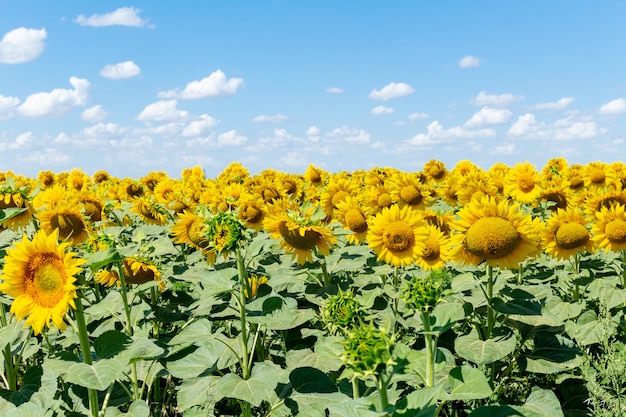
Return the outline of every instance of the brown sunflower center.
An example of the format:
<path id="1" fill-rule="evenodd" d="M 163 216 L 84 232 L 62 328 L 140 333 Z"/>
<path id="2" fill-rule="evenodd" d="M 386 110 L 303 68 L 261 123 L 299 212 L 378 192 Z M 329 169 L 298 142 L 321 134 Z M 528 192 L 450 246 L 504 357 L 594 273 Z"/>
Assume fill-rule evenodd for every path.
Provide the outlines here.
<path id="1" fill-rule="evenodd" d="M 574 222 L 562 224 L 555 233 L 555 240 L 558 246 L 565 249 L 575 249 L 585 245 L 590 240 L 590 235 L 587 229 L 582 224 Z"/>
<path id="2" fill-rule="evenodd" d="M 155 280 L 155 275 L 153 270 L 142 264 L 139 268 L 138 267 L 135 273 L 132 268 L 132 263 L 137 261 L 125 259 L 123 265 L 123 270 L 124 276 L 126 283 L 131 284 L 141 284 L 149 282 Z"/>
<path id="3" fill-rule="evenodd" d="M 283 188 L 289 195 L 294 194 L 297 190 L 297 186 L 295 182 L 295 181 L 287 179 L 283 181 Z"/>
<path id="4" fill-rule="evenodd" d="M 287 227 L 286 223 L 282 222 L 279 227 L 279 231 L 285 242 L 295 249 L 308 251 L 315 247 L 322 237 L 320 233 L 312 229 L 305 230 L 303 234 L 297 229 L 291 230 Z"/>
<path id="5" fill-rule="evenodd" d="M 389 193 L 381 193 L 377 198 L 377 205 L 379 208 L 383 208 L 388 207 L 392 205 L 392 201 L 391 197 Z"/>
<path id="6" fill-rule="evenodd" d="M 139 186 L 136 184 L 131 184 L 127 186 L 126 190 L 128 195 L 132 197 L 138 197 L 143 195 L 144 193 L 143 188 Z"/>
<path id="7" fill-rule="evenodd" d="M 332 199 L 331 199 L 333 207 L 336 208 L 338 203 L 339 203 L 345 200 L 349 195 L 349 193 L 343 190 L 340 190 L 333 194 Z"/>
<path id="8" fill-rule="evenodd" d="M 101 221 L 102 205 L 98 201 L 90 199 L 82 200 L 82 204 L 84 208 L 86 217 L 87 217 L 92 221 Z"/>
<path id="9" fill-rule="evenodd" d="M 531 191 L 535 188 L 535 183 L 531 175 L 525 174 L 526 175 L 521 175 L 518 181 L 518 186 L 521 191 L 526 193 Z"/>
<path id="10" fill-rule="evenodd" d="M 474 222 L 467 231 L 465 243 L 467 250 L 473 255 L 483 259 L 499 259 L 505 257 L 515 250 L 521 240 L 521 236 L 515 227 L 509 220 L 499 217 L 483 217 Z"/>
<path id="11" fill-rule="evenodd" d="M 403 201 L 410 205 L 418 205 L 422 200 L 422 195 L 416 187 L 412 185 L 408 185 L 403 187 L 400 191 L 400 196 Z"/>
<path id="12" fill-rule="evenodd" d="M 413 247 L 415 240 L 415 236 L 413 230 L 410 225 L 403 221 L 395 221 L 386 226 L 383 233 L 382 240 L 385 247 L 392 252 L 402 252 Z"/>
<path id="13" fill-rule="evenodd" d="M 278 192 L 275 189 L 271 188 L 264 188 L 261 192 L 262 197 L 264 201 L 268 203 L 271 202 L 276 199 L 280 196 Z"/>
<path id="14" fill-rule="evenodd" d="M 58 304 L 66 293 L 65 289 L 66 279 L 67 278 L 63 261 L 56 253 L 37 253 L 28 261 L 25 272 L 25 285 L 26 291 L 38 305 L 48 308 L 52 308 Z"/>
<path id="15" fill-rule="evenodd" d="M 347 225 L 350 230 L 356 233 L 363 233 L 368 229 L 367 220 L 364 214 L 358 209 L 352 208 L 345 213 L 345 221 Z"/>
<path id="16" fill-rule="evenodd" d="M 605 230 L 605 234 L 611 243 L 626 243 L 626 221 L 619 219 L 614 219 L 606 224 Z"/>
<path id="17" fill-rule="evenodd" d="M 575 175 L 570 178 L 570 188 L 575 190 L 583 187 L 584 185 L 584 179 L 579 175 Z"/>
<path id="18" fill-rule="evenodd" d="M 6 195 L 2 194 L 1 196 L 0 194 L 0 209 L 13 208 L 21 208 L 25 207 L 24 200 L 18 198 L 16 202 L 16 198 L 13 194 L 8 198 L 8 202 L 6 199 Z"/>
<path id="19" fill-rule="evenodd" d="M 426 248 L 421 256 L 424 260 L 429 261 L 434 261 L 439 259 L 440 253 L 440 246 L 438 240 L 435 238 L 429 238 L 426 242 Z"/>
<path id="20" fill-rule="evenodd" d="M 556 191 L 552 191 L 544 194 L 543 197 L 547 202 L 554 202 L 555 205 L 548 208 L 552 211 L 559 209 L 565 209 L 567 206 L 567 197 L 563 193 Z"/>
<path id="21" fill-rule="evenodd" d="M 434 165 L 429 168 L 429 173 L 432 178 L 437 179 L 437 180 L 442 178 L 445 174 L 445 170 L 443 170 L 440 166 L 436 165 Z"/>
<path id="22" fill-rule="evenodd" d="M 609 196 L 601 199 L 596 206 L 596 211 L 600 211 L 603 207 L 609 208 L 613 205 L 615 204 L 619 204 L 626 205 L 626 201 L 619 195 L 615 196 Z"/>
<path id="23" fill-rule="evenodd" d="M 85 225 L 81 217 L 73 213 L 57 213 L 51 217 L 50 222 L 52 229 L 59 229 L 59 238 L 64 239 L 71 237 L 79 237 L 85 230 Z"/>
<path id="24" fill-rule="evenodd" d="M 249 223 L 254 224 L 260 222 L 263 218 L 263 211 L 259 208 L 251 205 L 247 205 L 242 211 L 242 216 L 243 220 Z"/>

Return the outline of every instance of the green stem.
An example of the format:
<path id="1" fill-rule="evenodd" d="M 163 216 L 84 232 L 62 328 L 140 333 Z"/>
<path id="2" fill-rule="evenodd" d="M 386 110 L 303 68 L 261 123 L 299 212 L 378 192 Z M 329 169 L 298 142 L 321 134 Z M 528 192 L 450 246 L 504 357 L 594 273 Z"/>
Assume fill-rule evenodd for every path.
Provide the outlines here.
<path id="1" fill-rule="evenodd" d="M 576 252 L 573 259 L 573 265 L 575 285 L 574 290 L 574 301 L 579 301 L 580 297 L 579 279 L 580 277 L 580 253 Z"/>
<path id="2" fill-rule="evenodd" d="M 436 346 L 433 345 L 433 335 L 429 332 L 431 332 L 430 323 L 430 316 L 428 311 L 422 311 L 422 318 L 423 324 L 427 355 L 426 356 L 426 379 L 425 384 L 427 388 L 432 388 L 434 385 L 434 356 L 436 352 Z"/>
<path id="3" fill-rule="evenodd" d="M 91 349 L 88 331 L 87 330 L 86 323 L 82 301 L 82 294 L 77 291 L 77 296 L 74 301 L 76 307 L 75 314 L 81 351 L 83 358 L 83 362 L 88 365 L 92 365 L 92 360 Z M 88 396 L 91 415 L 93 417 L 98 417 L 99 411 L 97 390 L 88 387 Z"/>
<path id="4" fill-rule="evenodd" d="M 155 317 L 153 321 L 153 337 L 154 339 L 158 339 L 160 330 L 159 322 L 157 312 L 158 312 L 159 294 L 157 287 L 152 287 L 151 290 L 151 299 L 154 311 L 155 311 Z"/>
<path id="5" fill-rule="evenodd" d="M 622 250 L 622 274 L 622 285 L 625 289 L 626 287 L 626 250 Z"/>
<path id="6" fill-rule="evenodd" d="M 327 269 L 326 261 L 326 257 L 321 256 L 321 262 L 320 262 L 322 270 L 324 281 L 325 288 L 326 287 L 328 287 L 332 284 L 331 279 Z"/>
<path id="7" fill-rule="evenodd" d="M 521 263 L 519 264 L 517 280 L 518 285 L 522 285 L 523 283 L 523 272 L 524 270 L 523 263 Z"/>
<path id="8" fill-rule="evenodd" d="M 486 338 L 489 339 L 495 326 L 495 312 L 492 305 L 493 293 L 493 289 L 495 281 L 494 277 L 493 268 L 491 265 L 487 265 L 486 269 L 488 281 L 487 282 L 487 333 Z"/>
<path id="9" fill-rule="evenodd" d="M 13 391 L 17 391 L 17 377 L 12 353 L 10 344 L 7 344 L 3 350 L 4 359 L 5 363 L 5 367 L 7 375 L 8 385 L 7 389 Z M 8 323 L 6 317 L 6 309 L 4 303 L 0 300 L 0 322 L 3 328 L 6 328 Z"/>
<path id="10" fill-rule="evenodd" d="M 377 388 L 379 393 L 380 401 L 380 412 L 384 411 L 389 404 L 388 400 L 387 385 L 386 380 L 385 382 L 384 377 L 382 371 L 381 373 L 377 375 Z"/>
<path id="11" fill-rule="evenodd" d="M 248 327 L 246 315 L 246 288 L 249 294 L 251 294 L 250 284 L 248 280 L 247 269 L 245 265 L 243 257 L 239 248 L 236 248 L 235 253 L 236 253 L 238 277 L 240 283 L 239 296 L 241 331 L 242 353 L 243 355 L 241 363 L 242 371 L 242 377 L 245 381 L 250 378 L 252 365 L 248 345 L 249 340 Z M 251 405 L 247 402 L 243 402 L 241 405 L 243 417 L 251 417 Z"/>
<path id="12" fill-rule="evenodd" d="M 352 387 L 353 395 L 353 399 L 357 399 L 360 397 L 359 382 L 357 378 L 354 378 L 352 381 Z"/>

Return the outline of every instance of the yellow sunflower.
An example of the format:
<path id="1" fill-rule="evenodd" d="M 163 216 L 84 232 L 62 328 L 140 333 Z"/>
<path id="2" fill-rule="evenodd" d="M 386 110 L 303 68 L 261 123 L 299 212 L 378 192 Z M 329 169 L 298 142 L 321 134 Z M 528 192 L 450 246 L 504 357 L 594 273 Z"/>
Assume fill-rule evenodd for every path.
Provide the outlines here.
<path id="1" fill-rule="evenodd" d="M 45 171 L 39 171 L 38 176 L 39 183 L 41 184 L 42 189 L 45 189 L 51 186 L 55 183 L 56 176 L 55 175 L 52 171 L 47 170 Z"/>
<path id="2" fill-rule="evenodd" d="M 591 238 L 591 234 L 587 228 L 587 218 L 581 211 L 574 208 L 564 210 L 559 209 L 549 217 L 541 234 L 542 245 L 545 252 L 554 257 L 560 259 L 567 259 L 579 252 L 584 254 L 584 252 L 593 253 L 594 249 L 594 243 Z"/>
<path id="3" fill-rule="evenodd" d="M 534 224 L 530 215 L 523 214 L 519 204 L 511 204 L 506 200 L 499 202 L 495 199 L 490 197 L 486 197 L 481 200 L 472 200 L 457 213 L 458 218 L 453 224 L 453 228 L 456 233 L 452 235 L 453 252 L 452 257 L 465 264 L 472 264 L 477 265 L 485 262 L 490 265 L 505 268 L 515 268 L 528 257 L 537 254 L 538 248 L 537 238 Z"/>
<path id="4" fill-rule="evenodd" d="M 249 173 L 248 169 L 244 167 L 241 163 L 237 162 L 232 162 L 227 166 L 226 166 L 222 172 L 218 175 L 217 180 L 223 183 L 234 183 L 232 182 L 242 183 L 249 178 Z"/>
<path id="5" fill-rule="evenodd" d="M 64 317 L 70 307 L 75 308 L 74 301 L 76 297 L 75 275 L 81 272 L 80 266 L 86 262 L 82 259 L 76 258 L 72 252 L 66 252 L 69 243 L 58 244 L 57 231 L 48 234 L 43 230 L 39 230 L 30 242 L 25 234 L 21 242 L 16 242 L 13 248 L 7 250 L 0 289 L 4 293 L 14 298 L 10 311 L 19 319 L 24 319 L 27 315 L 26 326 L 32 326 L 33 330 L 36 335 L 42 332 L 44 327 L 50 327 L 50 321 L 59 329 L 63 330 L 66 326 Z"/>
<path id="6" fill-rule="evenodd" d="M 614 204 L 609 207 L 603 206 L 600 211 L 596 213 L 596 219 L 592 229 L 592 238 L 599 248 L 605 249 L 607 251 L 617 251 L 626 249 L 626 220 L 625 205 L 619 204 Z"/>
<path id="7" fill-rule="evenodd" d="M 346 199 L 347 197 L 356 195 L 358 187 L 347 178 L 337 177 L 333 176 L 321 192 L 320 202 L 326 214 L 330 217 L 332 217 L 338 203 Z"/>
<path id="8" fill-rule="evenodd" d="M 389 178 L 388 183 L 391 188 L 392 198 L 401 207 L 409 206 L 415 209 L 423 209 L 432 202 L 431 196 L 432 190 L 430 186 L 422 183 L 419 176 L 413 173 L 407 173 L 401 172 Z"/>
<path id="9" fill-rule="evenodd" d="M 390 207 L 384 209 L 372 218 L 367 235 L 368 246 L 373 249 L 379 261 L 396 266 L 405 266 L 413 263 L 425 252 L 429 231 L 419 211 L 407 206 L 401 208 L 395 204 Z"/>
<path id="10" fill-rule="evenodd" d="M 381 185 L 372 186 L 367 188 L 363 191 L 365 204 L 375 213 L 379 212 L 384 208 L 389 207 L 395 202 L 391 194 L 391 187 L 382 183 Z"/>
<path id="11" fill-rule="evenodd" d="M 115 285 L 119 286 L 120 284 L 118 273 L 116 271 L 112 270 L 103 269 L 94 275 L 94 280 L 98 283 L 107 287 L 111 287 L 111 286 Z"/>
<path id="12" fill-rule="evenodd" d="M 132 209 L 132 211 L 139 215 L 139 216 L 146 224 L 163 225 L 169 220 L 169 214 L 165 208 L 147 198 L 140 197 L 135 200 Z"/>
<path id="13" fill-rule="evenodd" d="M 584 166 L 583 166 L 582 170 L 584 181 L 586 187 L 602 188 L 607 187 L 617 187 L 618 183 L 615 173 L 610 165 L 604 162 L 597 161 L 595 162 L 591 162 Z"/>
<path id="14" fill-rule="evenodd" d="M 335 219 L 344 225 L 342 226 L 353 233 L 347 235 L 346 239 L 353 244 L 363 243 L 365 240 L 367 235 L 368 227 L 367 219 L 370 214 L 370 210 L 363 208 L 363 205 L 357 197 L 349 196 L 338 203 L 334 213 Z"/>
<path id="15" fill-rule="evenodd" d="M 423 169 L 423 173 L 429 182 L 437 184 L 444 180 L 448 172 L 443 162 L 436 160 L 430 160 L 424 165 Z"/>
<path id="16" fill-rule="evenodd" d="M 89 235 L 90 227 L 89 223 L 80 210 L 67 204 L 58 204 L 55 208 L 42 210 L 37 213 L 41 228 L 49 234 L 53 233 L 54 230 L 58 230 L 58 235 L 61 240 L 69 242 L 74 245 L 84 242 L 88 239 Z"/>
<path id="17" fill-rule="evenodd" d="M 542 169 L 542 175 L 543 179 L 549 180 L 556 176 L 557 177 L 561 177 L 568 166 L 568 163 L 566 159 L 562 157 L 557 157 L 553 158 L 550 158 L 547 162 Z"/>
<path id="18" fill-rule="evenodd" d="M 325 214 L 319 205 L 306 206 L 306 202 L 299 212 L 292 211 L 282 212 L 277 212 L 268 216 L 264 222 L 264 229 L 275 239 L 279 239 L 281 247 L 288 253 L 292 254 L 298 264 L 305 264 L 307 261 L 312 262 L 313 258 L 312 253 L 315 250 L 322 255 L 326 256 L 330 254 L 330 247 L 336 240 L 331 231 L 322 224 Z"/>
<path id="19" fill-rule="evenodd" d="M 427 229 L 428 227 L 429 234 L 425 242 L 426 247 L 422 254 L 418 256 L 416 262 L 418 266 L 425 270 L 437 270 L 445 267 L 446 263 L 450 261 L 451 245 L 451 241 L 449 237 L 436 226 L 428 224 Z"/>
<path id="20" fill-rule="evenodd" d="M 96 171 L 93 176 L 93 179 L 94 183 L 99 184 L 104 183 L 110 180 L 111 178 L 110 174 L 106 171 L 102 170 L 98 171 Z"/>
<path id="21" fill-rule="evenodd" d="M 11 209 L 23 209 L 23 211 L 15 216 L 5 220 L 0 220 L 0 224 L 4 227 L 13 230 L 20 230 L 26 227 L 30 223 L 33 218 L 34 211 L 29 197 L 27 196 L 25 191 L 17 190 L 10 187 L 4 189 L 0 188 L 0 210 Z"/>
<path id="22" fill-rule="evenodd" d="M 497 189 L 498 194 L 503 194 L 504 190 L 504 179 L 506 175 L 510 168 L 510 167 L 505 164 L 501 162 L 497 162 L 489 168 L 488 173 L 491 179 L 491 182 Z"/>
<path id="23" fill-rule="evenodd" d="M 311 163 L 307 168 L 304 175 L 304 179 L 307 183 L 307 184 L 311 185 L 315 187 L 319 187 L 325 184 L 328 173 L 322 169 L 316 167 Z"/>
<path id="24" fill-rule="evenodd" d="M 266 211 L 262 203 L 257 199 L 251 196 L 247 196 L 241 199 L 238 209 L 238 218 L 243 222 L 246 227 L 256 230 L 261 230 L 263 226 L 263 222 L 266 215 Z"/>
<path id="25" fill-rule="evenodd" d="M 540 177 L 534 166 L 529 162 L 518 163 L 508 171 L 504 179 L 504 194 L 511 197 L 521 203 L 528 204 L 535 203 L 541 192 Z"/>
<path id="26" fill-rule="evenodd" d="M 163 288 L 163 284 L 161 281 L 161 274 L 156 265 L 146 260 L 140 259 L 137 257 L 128 257 L 123 259 L 122 270 L 126 284 L 136 285 L 158 280 L 160 288 Z"/>
<path id="27" fill-rule="evenodd" d="M 554 203 L 554 205 L 550 206 L 548 210 L 555 211 L 558 209 L 565 209 L 569 207 L 573 204 L 574 194 L 569 185 L 569 181 L 561 175 L 553 175 L 550 177 L 544 177 L 541 183 L 541 189 L 539 197 L 542 201 Z"/>
<path id="28" fill-rule="evenodd" d="M 494 185 L 492 176 L 487 172 L 483 170 L 473 170 L 458 179 L 458 183 L 456 185 L 456 194 L 458 203 L 464 205 L 475 199 L 479 200 L 486 196 L 496 197 L 498 194 L 498 188 Z"/>
<path id="29" fill-rule="evenodd" d="M 564 169 L 563 174 L 568 181 L 570 189 L 575 192 L 580 192 L 584 188 L 585 184 L 585 180 L 583 176 L 583 166 L 579 164 L 573 164 L 568 167 Z"/>
<path id="30" fill-rule="evenodd" d="M 186 243 L 198 249 L 204 249 L 207 245 L 206 237 L 205 235 L 207 227 L 204 219 L 192 211 L 185 211 L 182 213 L 177 213 L 178 219 L 170 228 L 170 232 L 173 237 L 173 242 L 179 244 Z"/>

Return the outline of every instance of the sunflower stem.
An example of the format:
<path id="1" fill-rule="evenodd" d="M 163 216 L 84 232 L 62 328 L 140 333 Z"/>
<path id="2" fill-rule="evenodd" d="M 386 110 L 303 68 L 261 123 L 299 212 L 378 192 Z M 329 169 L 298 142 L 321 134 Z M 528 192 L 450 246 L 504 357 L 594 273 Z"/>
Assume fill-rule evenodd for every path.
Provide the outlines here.
<path id="1" fill-rule="evenodd" d="M 151 289 L 151 299 L 155 313 L 155 317 L 153 321 L 153 337 L 154 339 L 158 339 L 160 330 L 158 319 L 157 311 L 159 299 L 159 292 L 158 292 L 156 287 L 153 286 Z"/>
<path id="2" fill-rule="evenodd" d="M 626 287 L 626 250 L 623 249 L 622 252 L 622 269 L 621 273 L 622 279 L 622 285 L 625 289 Z"/>
<path id="3" fill-rule="evenodd" d="M 85 316 L 82 301 L 82 294 L 77 290 L 77 296 L 74 301 L 76 307 L 75 314 L 81 351 L 83 358 L 83 362 L 88 365 L 92 365 L 92 359 L 90 342 L 86 324 Z M 90 411 L 92 417 L 98 417 L 99 413 L 98 396 L 97 391 L 92 388 L 88 388 L 88 395 Z"/>
<path id="4" fill-rule="evenodd" d="M 491 336 L 493 329 L 495 325 L 495 312 L 493 309 L 492 301 L 493 297 L 494 277 L 493 268 L 489 263 L 486 267 L 487 277 L 488 278 L 487 283 L 487 340 Z"/>
<path id="5" fill-rule="evenodd" d="M 7 377 L 7 389 L 13 391 L 17 391 L 17 378 L 15 369 L 15 365 L 12 354 L 10 344 L 8 344 L 4 347 L 3 352 Z M 0 300 L 0 322 L 3 328 L 6 328 L 8 323 L 6 317 L 6 309 L 4 303 Z"/>
<path id="6" fill-rule="evenodd" d="M 426 358 L 426 377 L 425 384 L 427 388 L 432 388 L 434 385 L 434 359 L 436 348 L 433 343 L 433 335 L 431 334 L 430 319 L 430 315 L 428 311 L 423 311 L 421 312 L 424 331 L 425 341 L 427 353 Z"/>
<path id="7" fill-rule="evenodd" d="M 241 334 L 242 350 L 243 357 L 241 362 L 242 372 L 242 378 L 245 380 L 249 379 L 252 367 L 252 363 L 248 349 L 249 333 L 248 335 L 246 312 L 246 291 L 250 286 L 247 275 L 247 271 L 240 248 L 237 247 L 235 250 L 237 262 L 237 269 L 240 286 L 239 292 L 240 308 Z M 251 417 L 251 405 L 247 402 L 243 402 L 241 406 L 242 410 L 242 417 Z M 250 288 L 248 293 L 251 294 L 251 290 Z"/>
<path id="8" fill-rule="evenodd" d="M 379 393 L 380 401 L 380 411 L 384 411 L 387 406 L 389 405 L 388 398 L 387 388 L 387 384 L 384 378 L 383 372 L 380 372 L 377 376 L 377 388 Z"/>
<path id="9" fill-rule="evenodd" d="M 352 387 L 353 395 L 353 399 L 359 399 L 360 397 L 359 382 L 357 378 L 354 378 L 352 381 Z"/>
<path id="10" fill-rule="evenodd" d="M 574 255 L 573 263 L 574 277 L 574 301 L 579 301 L 580 297 L 579 279 L 580 277 L 580 252 L 576 252 Z"/>

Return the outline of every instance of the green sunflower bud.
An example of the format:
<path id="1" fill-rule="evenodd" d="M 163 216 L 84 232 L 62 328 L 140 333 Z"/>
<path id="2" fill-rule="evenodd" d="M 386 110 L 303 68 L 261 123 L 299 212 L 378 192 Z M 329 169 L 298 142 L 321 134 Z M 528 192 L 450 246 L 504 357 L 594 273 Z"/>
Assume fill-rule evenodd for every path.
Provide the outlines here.
<path id="1" fill-rule="evenodd" d="M 224 212 L 220 212 L 207 220 L 206 239 L 208 247 L 221 254 L 233 251 L 236 247 L 239 241 L 243 239 L 243 226 L 233 214 Z"/>
<path id="2" fill-rule="evenodd" d="M 365 313 L 363 308 L 352 291 L 344 292 L 340 290 L 338 294 L 330 297 L 321 309 L 321 318 L 331 334 L 335 334 L 340 329 L 347 330 L 354 327 L 361 322 L 364 317 Z"/>
<path id="3" fill-rule="evenodd" d="M 384 329 L 375 328 L 373 324 L 366 325 L 362 323 L 361 325 L 347 332 L 347 336 L 343 343 L 344 347 L 344 352 L 342 358 L 347 367 L 351 369 L 357 376 L 363 377 L 380 375 L 387 367 L 396 364 L 392 357 L 394 346 L 394 337 L 389 335 Z"/>
<path id="4" fill-rule="evenodd" d="M 427 312 L 432 310 L 442 298 L 443 289 L 448 277 L 447 273 L 442 270 L 437 271 L 432 271 L 427 277 L 419 277 L 415 276 L 409 281 L 407 281 L 402 293 L 404 300 L 409 307 L 419 312 Z"/>

